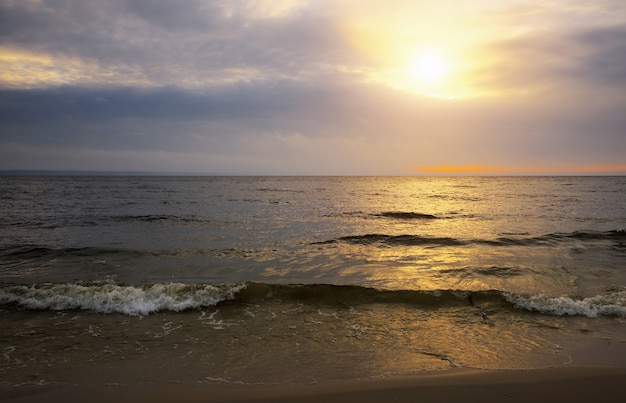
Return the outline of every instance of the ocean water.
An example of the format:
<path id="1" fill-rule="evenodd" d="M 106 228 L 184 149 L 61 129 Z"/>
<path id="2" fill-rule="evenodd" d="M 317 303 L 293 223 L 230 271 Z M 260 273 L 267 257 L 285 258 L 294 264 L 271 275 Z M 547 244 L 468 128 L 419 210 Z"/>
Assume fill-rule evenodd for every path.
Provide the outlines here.
<path id="1" fill-rule="evenodd" d="M 574 350 L 590 343 L 626 343 L 626 177 L 264 177 L 0 176 L 0 378 L 7 385 L 64 384 L 96 379 L 102 383 L 225 382 L 253 384 L 302 383 L 393 376 L 454 367 L 497 369 L 525 369 L 571 364 Z"/>

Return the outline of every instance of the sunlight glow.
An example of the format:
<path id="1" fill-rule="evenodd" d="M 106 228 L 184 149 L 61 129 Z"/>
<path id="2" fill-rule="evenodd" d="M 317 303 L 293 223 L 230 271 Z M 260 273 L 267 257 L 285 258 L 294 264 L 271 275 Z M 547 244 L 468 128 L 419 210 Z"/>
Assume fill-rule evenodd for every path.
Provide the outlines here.
<path id="1" fill-rule="evenodd" d="M 415 58 L 409 67 L 411 73 L 422 83 L 426 85 L 433 85 L 442 82 L 445 78 L 450 69 L 448 62 L 439 55 L 435 53 L 430 52 L 428 53 L 424 53 L 416 57 Z"/>
<path id="2" fill-rule="evenodd" d="M 467 96 L 467 91 L 463 89 L 461 84 L 462 80 L 454 60 L 449 56 L 450 51 L 442 47 L 429 46 L 431 47 L 425 47 L 418 51 L 408 51 L 407 55 L 413 55 L 406 59 L 403 66 L 397 69 L 397 73 L 388 81 L 391 86 L 400 90 L 407 91 L 426 96 L 449 100 Z"/>
<path id="3" fill-rule="evenodd" d="M 364 81 L 385 85 L 399 91 L 443 99 L 462 99 L 493 95 L 496 91 L 485 84 L 485 71 L 489 71 L 493 57 L 483 44 L 485 40 L 492 40 L 493 28 L 488 24 L 481 24 L 465 18 L 450 18 L 450 5 L 454 2 L 414 2 L 407 0 L 397 0 L 403 7 L 389 7 L 385 4 L 371 0 L 363 0 L 358 8 L 344 9 L 341 27 L 346 42 L 360 57 L 360 73 Z M 454 4 L 454 8 L 467 8 L 467 12 L 476 13 L 481 7 Z M 429 16 L 416 24 L 414 15 Z"/>

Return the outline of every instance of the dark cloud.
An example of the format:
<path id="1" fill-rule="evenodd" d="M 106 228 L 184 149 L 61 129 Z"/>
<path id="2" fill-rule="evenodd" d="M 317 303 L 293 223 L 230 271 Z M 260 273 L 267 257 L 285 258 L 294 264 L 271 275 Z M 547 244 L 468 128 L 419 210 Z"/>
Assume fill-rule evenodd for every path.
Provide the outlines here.
<path id="1" fill-rule="evenodd" d="M 113 149 L 194 151 L 206 145 L 202 141 L 211 139 L 213 148 L 229 148 L 241 138 L 260 138 L 272 133 L 298 133 L 311 139 L 350 138 L 374 139 L 389 138 L 395 141 L 433 141 L 452 152 L 478 148 L 490 153 L 526 149 L 521 155 L 552 153 L 561 155 L 584 145 L 585 153 L 596 149 L 606 152 L 626 147 L 623 129 L 626 125 L 626 116 L 618 103 L 601 100 L 594 102 L 582 98 L 575 101 L 526 99 L 438 102 L 372 85 L 341 84 L 338 79 L 323 85 L 291 81 L 236 84 L 204 91 L 189 91 L 178 88 L 137 89 L 129 88 L 87 88 L 65 87 L 42 90 L 0 91 L 0 120 L 3 124 L 0 143 L 57 144 Z M 605 144 L 599 144 L 596 136 L 602 136 Z"/>
<path id="2" fill-rule="evenodd" d="M 203 91 L 189 91 L 174 87 L 146 89 L 128 88 L 90 88 L 70 87 L 30 90 L 0 90 L 0 120 L 4 128 L 0 135 L 0 142 L 40 143 L 55 144 L 59 143 L 111 148 L 178 149 L 192 149 L 194 144 L 184 141 L 186 135 L 215 138 L 228 142 L 234 137 L 253 134 L 279 132 L 289 133 L 298 132 L 313 136 L 325 136 L 335 128 L 344 128 L 351 125 L 359 114 L 370 117 L 383 108 L 384 98 L 368 96 L 379 90 L 341 84 L 334 82 L 322 86 L 294 81 L 239 83 Z M 144 133 L 140 139 L 127 133 Z"/>
<path id="3" fill-rule="evenodd" d="M 296 15 L 278 18 L 256 18 L 235 7 L 228 7 L 229 2 L 186 1 L 182 2 L 125 0 L 106 2 L 91 0 L 51 0 L 38 5 L 28 2 L 0 2 L 0 44 L 24 49 L 89 60 L 99 65 L 104 69 L 124 65 L 140 70 L 152 84 L 164 83 L 172 85 L 190 80 L 199 83 L 210 81 L 211 77 L 233 79 L 229 75 L 246 74 L 245 69 L 254 70 L 253 74 L 264 79 L 292 77 L 296 71 L 301 75 L 311 74 L 323 65 L 346 62 L 356 57 L 339 35 L 337 24 L 331 18 L 318 15 Z"/>
<path id="4" fill-rule="evenodd" d="M 76 121 L 99 121 L 113 119 L 134 118 L 180 120 L 203 118 L 209 119 L 250 118 L 263 113 L 273 113 L 273 107 L 281 97 L 270 97 L 263 102 L 258 99 L 271 92 L 271 85 L 261 88 L 250 85 L 240 84 L 226 90 L 216 89 L 207 93 L 196 93 L 172 87 L 168 88 L 139 89 L 133 88 L 95 88 L 67 87 L 33 90 L 10 90 L 0 91 L 0 119 L 5 123 L 30 123 L 38 121 L 43 124 L 70 117 Z M 284 102 L 279 109 L 287 108 L 290 103 Z"/>
<path id="5" fill-rule="evenodd" d="M 219 18 L 223 14 L 217 6 L 218 2 L 210 2 L 199 0 L 178 1 L 174 2 L 166 0 L 124 0 L 117 11 L 121 13 L 127 12 L 145 21 L 150 25 L 170 31 L 185 31 L 206 30 L 212 28 L 217 22 Z"/>
<path id="6" fill-rule="evenodd" d="M 0 2 L 0 41 L 5 45 L 19 45 L 27 48 L 72 54 L 83 53 L 89 57 L 92 46 L 98 48 L 113 37 L 113 27 L 111 23 L 118 15 L 113 2 L 96 2 L 92 0 L 83 1 L 65 0 L 51 0 L 39 3 L 28 1 Z"/>
<path id="7" fill-rule="evenodd" d="M 482 72 L 478 72 L 476 76 L 481 78 L 475 84 L 488 88 L 496 88 L 522 91 L 526 90 L 568 88 L 578 89 L 591 87 L 594 92 L 609 87 L 617 87 L 626 89 L 626 28 L 620 27 L 601 27 L 570 32 L 539 31 L 509 40 L 497 42 L 489 49 L 491 53 L 497 55 L 498 62 Z"/>
<path id="8" fill-rule="evenodd" d="M 573 39 L 579 46 L 581 55 L 579 61 L 572 69 L 573 76 L 583 80 L 589 79 L 592 83 L 611 86 L 618 85 L 626 91 L 626 27 L 620 26 L 618 27 L 609 27 L 592 30 L 573 35 Z"/>
<path id="9" fill-rule="evenodd" d="M 279 120 L 294 113 L 313 112 L 324 108 L 330 115 L 334 115 L 332 105 L 336 107 L 346 100 L 356 107 L 366 100 L 351 99 L 360 87 L 327 82 L 322 86 L 307 82 L 284 80 L 236 83 L 202 90 L 189 90 L 176 87 L 136 88 L 127 87 L 123 88 L 110 87 L 96 88 L 67 86 L 44 89 L 22 90 L 0 90 L 0 120 L 5 124 L 47 124 L 70 117 L 75 121 L 97 121 L 133 118 L 163 120 L 245 120 L 268 116 Z M 337 114 L 347 112 L 338 110 Z"/>

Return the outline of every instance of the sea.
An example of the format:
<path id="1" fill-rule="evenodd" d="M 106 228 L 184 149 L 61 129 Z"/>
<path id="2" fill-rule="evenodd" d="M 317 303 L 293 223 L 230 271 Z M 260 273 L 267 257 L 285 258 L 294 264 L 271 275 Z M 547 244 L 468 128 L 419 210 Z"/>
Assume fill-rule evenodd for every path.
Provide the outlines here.
<path id="1" fill-rule="evenodd" d="M 591 344 L 626 343 L 626 177 L 396 177 L 20 176 L 0 176 L 0 383 L 6 386 L 69 385 L 90 382 L 108 385 L 180 383 L 187 384 L 218 383 L 255 385 L 304 384 L 391 377 L 456 368 L 493 369 L 533 369 L 573 364 L 577 350 Z"/>

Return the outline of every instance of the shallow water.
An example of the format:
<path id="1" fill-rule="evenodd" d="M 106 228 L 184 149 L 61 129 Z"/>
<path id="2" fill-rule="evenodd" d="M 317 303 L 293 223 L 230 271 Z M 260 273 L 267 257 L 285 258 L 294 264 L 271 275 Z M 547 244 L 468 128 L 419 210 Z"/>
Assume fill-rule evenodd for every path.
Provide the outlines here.
<path id="1" fill-rule="evenodd" d="M 501 300 L 488 295 L 478 295 L 472 298 L 472 305 L 461 299 L 439 304 L 412 298 L 393 298 L 387 301 L 364 297 L 345 300 L 339 296 L 319 299 L 307 294 L 288 297 L 268 293 L 264 296 L 250 297 L 244 301 L 225 302 L 213 308 L 187 310 L 180 313 L 165 312 L 142 316 L 103 314 L 77 310 L 51 311 L 4 310 L 0 318 L 0 337 L 4 349 L 1 370 L 3 382 L 13 385 L 92 383 L 96 384 L 209 383 L 276 384 L 322 382 L 395 376 L 458 367 L 488 369 L 526 369 L 572 364 L 572 353 L 583 346 L 601 341 L 607 343 L 622 343 L 626 325 L 622 318 L 542 315 L 524 310 L 516 310 Z"/>

